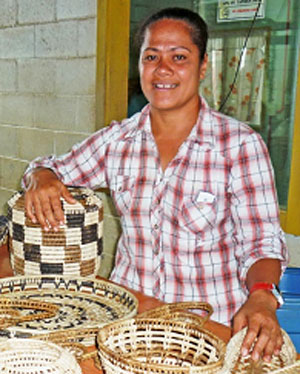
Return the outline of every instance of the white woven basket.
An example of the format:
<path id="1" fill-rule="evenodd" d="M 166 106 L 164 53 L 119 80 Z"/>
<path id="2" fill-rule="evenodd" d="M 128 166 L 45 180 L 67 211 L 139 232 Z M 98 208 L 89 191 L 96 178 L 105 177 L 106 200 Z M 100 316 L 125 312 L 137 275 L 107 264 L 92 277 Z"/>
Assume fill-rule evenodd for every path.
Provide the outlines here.
<path id="1" fill-rule="evenodd" d="M 98 346 L 98 352 L 105 374 L 203 374 L 215 374 L 222 367 L 225 350 L 225 343 L 212 333 L 202 327 L 205 320 L 199 316 L 182 310 L 187 309 L 200 309 L 204 303 L 179 303 L 164 306 L 153 312 L 143 314 L 135 318 L 107 325 L 100 330 L 97 338 Z M 207 312 L 207 303 L 205 308 Z"/>
<path id="2" fill-rule="evenodd" d="M 75 358 L 68 350 L 57 345 L 49 342 L 31 339 L 11 339 L 8 341 L 0 344 L 0 370 L 1 374 L 72 374 L 81 374 L 82 372 L 80 367 Z"/>
<path id="3" fill-rule="evenodd" d="M 296 350 L 291 340 L 286 332 L 282 328 L 283 343 L 281 351 L 278 356 L 273 355 L 271 361 L 272 362 L 266 362 L 261 359 L 257 362 L 252 361 L 250 354 L 243 357 L 240 352 L 242 343 L 246 334 L 247 329 L 244 328 L 232 337 L 227 345 L 225 358 L 223 367 L 218 374 L 248 374 L 283 373 L 298 373 L 298 371 L 285 371 L 290 366 L 295 364 L 297 356 Z"/>
<path id="4" fill-rule="evenodd" d="M 43 230 L 39 223 L 34 223 L 27 217 L 25 209 L 24 194 L 18 192 L 8 201 L 9 237 L 8 245 L 11 263 L 15 275 L 36 275 L 51 274 L 75 276 L 93 276 L 98 275 L 101 262 L 102 244 L 103 216 L 103 207 L 102 202 L 93 191 L 85 188 L 69 187 L 69 191 L 77 201 L 75 204 L 69 204 L 64 199 L 60 199 L 65 218 L 65 224 L 61 226 L 57 232 L 53 230 L 47 231 Z"/>

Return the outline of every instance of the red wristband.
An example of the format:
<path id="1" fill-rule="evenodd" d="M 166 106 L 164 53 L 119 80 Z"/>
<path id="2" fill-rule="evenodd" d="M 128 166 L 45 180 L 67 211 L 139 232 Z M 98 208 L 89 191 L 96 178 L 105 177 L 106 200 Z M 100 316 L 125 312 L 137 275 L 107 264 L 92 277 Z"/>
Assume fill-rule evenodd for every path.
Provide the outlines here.
<path id="1" fill-rule="evenodd" d="M 253 285 L 249 291 L 249 294 L 252 294 L 254 291 L 259 290 L 261 289 L 266 290 L 272 291 L 273 289 L 273 284 L 271 283 L 262 282 L 258 282 Z"/>
<path id="2" fill-rule="evenodd" d="M 249 292 L 249 294 L 252 294 L 254 291 L 262 289 L 263 290 L 267 290 L 271 292 L 276 299 L 279 307 L 282 305 L 283 305 L 284 301 L 281 294 L 279 289 L 277 285 L 272 283 L 260 282 L 256 282 L 251 288 Z"/>

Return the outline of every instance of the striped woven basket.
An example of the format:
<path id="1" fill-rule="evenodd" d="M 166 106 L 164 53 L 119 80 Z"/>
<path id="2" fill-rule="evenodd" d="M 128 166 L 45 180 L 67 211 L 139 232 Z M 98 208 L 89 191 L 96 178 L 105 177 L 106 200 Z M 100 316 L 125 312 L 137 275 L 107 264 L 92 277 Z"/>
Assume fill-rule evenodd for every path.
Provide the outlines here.
<path id="1" fill-rule="evenodd" d="M 69 204 L 62 198 L 61 202 L 65 217 L 65 224 L 61 226 L 57 232 L 53 230 L 47 231 L 43 230 L 39 223 L 35 224 L 27 217 L 24 206 L 24 194 L 19 192 L 13 195 L 8 202 L 9 236 L 8 245 L 11 264 L 15 275 L 39 275 L 50 274 L 84 276 L 92 276 L 97 275 L 100 267 L 102 248 L 103 210 L 102 201 L 91 190 L 84 188 L 69 187 L 69 191 L 77 201 L 75 204 Z"/>

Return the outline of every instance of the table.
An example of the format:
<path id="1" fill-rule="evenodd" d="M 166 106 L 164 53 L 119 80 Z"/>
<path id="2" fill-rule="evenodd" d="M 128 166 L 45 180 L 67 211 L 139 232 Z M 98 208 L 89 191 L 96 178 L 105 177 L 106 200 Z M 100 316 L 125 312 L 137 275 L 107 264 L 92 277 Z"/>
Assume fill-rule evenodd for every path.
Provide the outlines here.
<path id="1" fill-rule="evenodd" d="M 152 297 L 147 296 L 139 292 L 134 291 L 130 290 L 137 298 L 139 302 L 138 313 L 140 313 L 154 308 L 159 306 L 164 303 Z M 231 334 L 231 330 L 230 328 L 216 322 L 209 320 L 204 325 L 205 328 L 212 332 L 224 341 L 227 342 L 229 341 Z M 10 265 L 9 258 L 8 250 L 6 245 L 0 246 L 0 278 L 8 277 L 13 276 L 13 272 Z M 101 371 L 96 368 L 92 359 L 81 362 L 81 366 L 83 374 L 101 374 Z"/>

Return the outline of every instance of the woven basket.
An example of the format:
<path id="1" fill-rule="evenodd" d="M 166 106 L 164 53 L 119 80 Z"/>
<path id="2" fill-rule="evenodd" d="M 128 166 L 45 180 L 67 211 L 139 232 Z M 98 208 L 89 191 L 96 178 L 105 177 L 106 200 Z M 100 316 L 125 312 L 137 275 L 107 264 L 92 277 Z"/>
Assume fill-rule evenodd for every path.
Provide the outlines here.
<path id="1" fill-rule="evenodd" d="M 197 373 L 215 374 L 222 366 L 225 353 L 225 343 L 212 333 L 201 327 L 211 313 L 212 309 L 208 304 L 188 302 L 167 305 L 150 312 L 131 319 L 110 324 L 101 329 L 97 338 L 100 360 L 106 374 L 176 374 Z M 204 318 L 183 310 L 186 309 L 204 309 L 208 312 L 208 316 Z"/>
<path id="2" fill-rule="evenodd" d="M 0 246 L 5 245 L 7 241 L 8 231 L 8 222 L 7 217 L 6 217 L 2 215 L 0 217 Z"/>
<path id="3" fill-rule="evenodd" d="M 295 363 L 280 369 L 270 372 L 268 373 L 271 374 L 300 374 L 300 361 L 295 362 Z"/>
<path id="4" fill-rule="evenodd" d="M 6 329 L 0 329 L 0 338 L 23 337 L 54 332 L 63 331 L 67 334 L 71 334 L 74 338 L 78 336 L 85 345 L 95 345 L 95 329 L 112 322 L 135 316 L 137 311 L 138 300 L 129 290 L 108 281 L 93 278 L 79 277 L 72 277 L 53 275 L 43 275 L 40 276 L 0 278 L 0 298 L 7 299 L 12 303 L 20 303 L 23 308 L 19 308 L 19 319 L 18 323 Z M 33 305 L 35 301 L 41 312 L 56 314 L 45 318 L 32 318 L 32 311 L 24 307 L 26 303 Z M 49 305 L 55 306 L 49 309 Z M 72 333 L 73 329 L 78 330 Z"/>
<path id="5" fill-rule="evenodd" d="M 3 374 L 80 374 L 82 373 L 81 369 L 74 356 L 66 349 L 65 349 L 53 343 L 37 340 L 12 339 L 4 343 L 0 344 L 0 372 Z"/>
<path id="6" fill-rule="evenodd" d="M 272 362 L 266 362 L 261 359 L 257 362 L 253 362 L 250 355 L 242 357 L 240 352 L 242 343 L 246 334 L 247 329 L 245 328 L 240 331 L 231 338 L 227 346 L 225 358 L 223 367 L 219 374 L 252 374 L 277 373 L 285 373 L 289 365 L 294 365 L 297 357 L 297 352 L 291 340 L 286 332 L 282 328 L 283 342 L 281 353 L 277 356 L 273 355 L 271 361 Z M 291 371 L 291 373 L 297 373 L 297 371 Z"/>
<path id="7" fill-rule="evenodd" d="M 58 310 L 58 306 L 52 303 L 46 302 L 39 300 L 25 300 L 11 299 L 3 297 L 0 297 L 0 327 L 1 329 L 13 326 L 19 323 L 43 319 L 50 318 L 55 316 Z M 21 312 L 22 309 L 30 309 L 31 313 L 26 315 L 22 315 Z"/>
<path id="8" fill-rule="evenodd" d="M 56 233 L 54 230 L 48 231 L 43 230 L 39 224 L 35 224 L 27 217 L 24 207 L 24 194 L 19 192 L 13 195 L 8 202 L 9 236 L 8 246 L 10 255 L 11 264 L 15 275 L 37 275 L 50 274 L 84 276 L 92 276 L 97 275 L 100 267 L 102 248 L 103 208 L 102 201 L 91 190 L 84 188 L 69 187 L 69 191 L 77 201 L 75 204 L 69 204 L 63 198 L 61 201 L 65 217 L 65 225 L 61 226 Z"/>

